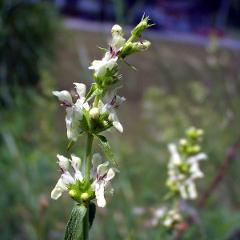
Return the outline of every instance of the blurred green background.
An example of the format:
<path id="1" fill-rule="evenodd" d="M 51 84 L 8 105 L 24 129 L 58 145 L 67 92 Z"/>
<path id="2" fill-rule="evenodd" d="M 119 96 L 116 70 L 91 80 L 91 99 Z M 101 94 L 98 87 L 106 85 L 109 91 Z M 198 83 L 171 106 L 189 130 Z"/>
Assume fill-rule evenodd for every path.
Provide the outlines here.
<path id="1" fill-rule="evenodd" d="M 210 158 L 202 166 L 206 175 L 203 180 L 197 181 L 200 195 L 209 185 L 223 162 L 228 149 L 240 138 L 240 67 L 239 49 L 222 47 L 214 33 L 210 34 L 203 44 L 173 41 L 149 32 L 144 36 L 152 42 L 151 50 L 128 59 L 138 70 L 134 71 L 125 65 L 121 65 L 124 86 L 119 92 L 127 98 L 127 102 L 119 110 L 119 117 L 125 127 L 122 135 L 114 131 L 109 134 L 112 146 L 119 160 L 120 172 L 113 182 L 115 193 L 105 209 L 98 209 L 95 223 L 91 232 L 91 239 L 101 240 L 112 239 L 137 239 L 142 240 L 172 239 L 171 235 L 159 227 L 151 227 L 147 223 L 152 216 L 139 213 L 160 207 L 165 193 L 166 166 L 169 158 L 167 144 L 180 138 L 187 127 L 194 125 L 205 130 L 204 149 Z M 91 76 L 87 68 L 92 60 L 100 58 L 101 52 L 96 46 L 105 46 L 110 35 L 102 31 L 90 31 L 67 27 L 55 8 L 46 2 L 29 4 L 24 1 L 3 1 L 0 5 L 0 148 L 0 239 L 9 240 L 62 239 L 65 226 L 73 203 L 66 195 L 57 201 L 50 200 L 50 193 L 59 176 L 56 153 L 67 154 L 66 148 L 67 142 L 64 119 L 65 113 L 51 93 L 53 89 L 72 89 L 72 82 L 82 82 L 90 86 Z M 237 235 L 240 230 L 240 197 L 239 184 L 240 154 L 238 150 L 224 174 L 223 180 L 209 198 L 204 208 L 198 210 L 195 203 L 189 203 L 189 207 L 196 215 L 197 223 L 192 226 L 182 239 L 205 239 L 209 240 L 240 239 Z M 73 152 L 82 156 L 84 141 L 80 141 L 80 145 L 73 148 Z M 102 27 L 109 32 L 111 25 Z"/>

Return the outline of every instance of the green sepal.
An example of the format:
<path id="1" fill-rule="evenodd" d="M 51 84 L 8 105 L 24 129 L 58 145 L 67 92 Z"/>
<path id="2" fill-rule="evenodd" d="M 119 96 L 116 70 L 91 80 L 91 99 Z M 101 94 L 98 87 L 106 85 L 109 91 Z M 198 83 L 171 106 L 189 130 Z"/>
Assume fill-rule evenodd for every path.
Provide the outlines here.
<path id="1" fill-rule="evenodd" d="M 68 221 L 65 233 L 64 240 L 82 240 L 83 225 L 83 221 L 85 214 L 86 216 L 87 208 L 83 205 L 78 204 L 74 206 L 71 213 L 69 221 Z"/>
<path id="2" fill-rule="evenodd" d="M 93 182 L 84 180 L 82 181 L 78 180 L 73 184 L 68 184 L 69 194 L 73 200 L 77 201 L 77 202 L 81 204 L 85 201 L 81 198 L 81 194 L 86 193 L 88 194 L 88 200 L 90 200 L 94 198 L 95 197 L 95 193 L 91 186 L 91 183 Z M 74 193 L 75 194 L 70 194 L 71 192 L 72 190 Z"/>
<path id="3" fill-rule="evenodd" d="M 106 137 L 102 135 L 95 135 L 99 141 L 99 144 L 108 160 L 114 165 L 117 166 L 117 165 L 114 154 L 113 153 Z"/>
<path id="4" fill-rule="evenodd" d="M 89 91 L 86 96 L 85 101 L 89 100 L 93 95 L 97 88 L 97 84 L 95 83 L 94 82 L 91 86 L 90 90 Z"/>
<path id="5" fill-rule="evenodd" d="M 96 211 L 96 207 L 95 203 L 91 202 L 89 204 L 89 227 L 91 228 L 92 225 L 95 217 Z"/>
<path id="6" fill-rule="evenodd" d="M 86 132 L 92 131 L 91 130 L 92 126 L 91 125 L 91 120 L 89 115 L 89 111 L 88 111 L 85 109 L 82 110 L 83 114 L 81 122 L 81 128 Z"/>

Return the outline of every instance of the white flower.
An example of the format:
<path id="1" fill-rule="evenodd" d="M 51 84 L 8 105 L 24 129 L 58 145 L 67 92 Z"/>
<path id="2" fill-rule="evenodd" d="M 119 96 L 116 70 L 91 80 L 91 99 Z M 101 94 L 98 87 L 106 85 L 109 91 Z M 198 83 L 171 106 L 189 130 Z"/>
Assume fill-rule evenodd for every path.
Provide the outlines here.
<path id="1" fill-rule="evenodd" d="M 102 114 L 106 112 L 110 113 L 109 114 L 108 119 L 118 131 L 122 133 L 123 131 L 123 127 L 118 118 L 115 109 L 119 107 L 126 99 L 123 97 L 117 96 L 115 95 L 108 103 L 104 104 L 100 101 L 99 105 L 100 113 Z"/>
<path id="2" fill-rule="evenodd" d="M 112 36 L 117 35 L 121 35 L 122 36 L 123 35 L 123 31 L 121 26 L 117 24 L 113 25 L 113 26 L 111 30 Z"/>
<path id="3" fill-rule="evenodd" d="M 196 186 L 194 181 L 198 178 L 202 178 L 204 175 L 199 166 L 199 161 L 203 160 L 207 158 L 206 154 L 202 153 L 197 154 L 187 158 L 186 159 L 182 158 L 177 149 L 177 146 L 174 144 L 169 144 L 168 147 L 171 155 L 170 160 L 168 166 L 168 178 L 167 185 L 171 187 L 172 186 L 178 190 L 180 194 L 183 199 L 193 199 L 197 198 L 197 193 Z M 183 172 L 181 169 L 182 166 L 185 170 Z"/>
<path id="4" fill-rule="evenodd" d="M 108 167 L 109 163 L 110 162 L 106 162 L 97 166 L 97 174 L 96 178 L 92 184 L 92 188 L 94 189 L 96 198 L 97 200 L 97 205 L 100 207 L 104 207 L 106 206 L 105 193 L 111 191 L 108 188 L 112 179 L 113 179 L 115 175 L 115 171 L 111 168 Z"/>
<path id="5" fill-rule="evenodd" d="M 191 176 L 192 179 L 201 178 L 205 175 L 203 173 L 200 169 L 199 165 L 199 161 L 207 159 L 207 155 L 204 153 L 200 153 L 196 155 L 188 158 L 187 161 L 190 166 L 190 170 Z"/>
<path id="6" fill-rule="evenodd" d="M 169 227 L 173 226 L 173 224 L 174 224 L 181 221 L 182 219 L 181 215 L 180 214 L 176 209 L 171 209 L 173 210 L 169 210 L 166 215 L 164 220 L 163 223 L 164 226 Z"/>
<path id="7" fill-rule="evenodd" d="M 117 25 L 114 25 L 112 28 L 111 33 L 112 31 L 112 39 L 110 43 L 110 47 L 112 55 L 116 56 L 118 53 L 123 47 L 126 42 L 125 38 L 123 36 L 123 32 L 121 26 Z"/>
<path id="8" fill-rule="evenodd" d="M 85 97 L 86 93 L 86 85 L 82 83 L 75 83 L 77 82 L 73 83 L 75 86 L 77 93 L 79 97 L 80 98 L 81 98 Z"/>
<path id="9" fill-rule="evenodd" d="M 51 193 L 51 198 L 55 200 L 57 200 L 60 196 L 61 198 L 62 193 L 68 190 L 68 186 L 69 184 L 73 184 L 78 180 L 82 181 L 83 179 L 82 173 L 81 173 L 80 169 L 81 163 L 81 159 L 78 157 L 74 155 L 71 155 L 71 160 L 61 155 L 57 155 L 57 157 L 59 160 L 58 162 L 59 166 L 63 172 L 54 188 Z M 74 171 L 74 178 L 68 170 L 70 162 L 71 162 L 71 165 Z"/>
<path id="10" fill-rule="evenodd" d="M 67 138 L 73 141 L 76 141 L 78 137 L 80 129 L 80 121 L 82 118 L 82 113 L 83 109 L 89 110 L 89 105 L 85 100 L 86 88 L 85 84 L 79 83 L 74 83 L 78 97 L 77 101 L 74 104 L 71 95 L 68 91 L 64 90 L 65 91 L 53 91 L 53 95 L 57 96 L 59 100 L 66 108 L 66 115 L 65 119 L 67 131 Z"/>
<path id="11" fill-rule="evenodd" d="M 170 151 L 171 157 L 170 162 L 171 162 L 176 165 L 180 165 L 182 162 L 181 157 L 177 150 L 177 146 L 174 144 L 172 143 L 168 145 L 169 153 Z"/>
<path id="12" fill-rule="evenodd" d="M 153 216 L 151 220 L 151 224 L 153 227 L 157 226 L 159 222 L 165 215 L 167 210 L 166 207 L 157 207 L 159 208 L 153 209 Z"/>
<path id="13" fill-rule="evenodd" d="M 54 93 L 52 94 L 58 97 L 59 101 L 63 104 L 67 106 L 72 106 L 72 104 L 73 104 L 71 95 L 68 91 L 64 90 L 62 91 L 55 91 L 51 92 Z"/>
<path id="14" fill-rule="evenodd" d="M 101 77 L 105 75 L 107 71 L 107 69 L 112 70 L 114 66 L 115 66 L 118 59 L 118 57 L 116 56 L 111 56 L 113 55 L 109 52 L 106 52 L 105 55 L 102 60 L 94 60 L 89 68 L 90 69 L 95 71 L 96 78 L 97 77 Z"/>
<path id="15" fill-rule="evenodd" d="M 59 161 L 58 162 L 59 166 L 63 171 L 67 171 L 69 166 L 69 159 L 65 157 L 62 155 L 57 154 L 57 157 Z"/>
<path id="16" fill-rule="evenodd" d="M 81 163 L 81 159 L 78 157 L 74 155 L 71 155 L 71 160 L 72 158 L 71 165 L 73 168 L 75 172 L 74 178 L 76 179 L 74 180 L 78 180 L 82 181 L 83 179 L 82 173 L 81 173 L 80 169 Z"/>

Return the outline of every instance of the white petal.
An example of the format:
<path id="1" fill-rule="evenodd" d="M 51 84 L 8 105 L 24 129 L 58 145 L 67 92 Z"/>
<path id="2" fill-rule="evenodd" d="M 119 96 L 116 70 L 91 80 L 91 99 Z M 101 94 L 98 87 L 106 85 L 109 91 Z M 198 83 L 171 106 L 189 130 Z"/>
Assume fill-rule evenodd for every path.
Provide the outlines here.
<path id="1" fill-rule="evenodd" d="M 78 171 L 75 171 L 75 175 L 74 176 L 75 180 L 78 180 L 82 181 L 83 180 L 83 176 L 80 170 L 76 170 Z"/>
<path id="2" fill-rule="evenodd" d="M 198 178 L 202 178 L 204 175 L 202 171 L 200 170 L 198 162 L 194 162 L 196 163 L 193 163 L 190 167 L 191 178 L 195 179 Z"/>
<path id="3" fill-rule="evenodd" d="M 180 185 L 179 188 L 180 194 L 183 199 L 187 199 L 188 197 L 188 196 L 185 185 Z"/>
<path id="4" fill-rule="evenodd" d="M 97 205 L 102 208 L 106 206 L 106 201 L 104 195 L 104 184 L 96 184 L 95 191 L 95 193 L 97 201 Z"/>
<path id="5" fill-rule="evenodd" d="M 67 188 L 65 184 L 63 183 L 62 178 L 60 178 L 54 188 L 51 193 L 51 198 L 55 200 L 57 200 L 60 196 L 61 198 L 62 193 L 67 190 Z"/>
<path id="6" fill-rule="evenodd" d="M 108 182 L 114 178 L 115 174 L 114 170 L 111 168 L 110 168 L 107 173 L 106 178 L 104 179 L 107 183 Z"/>
<path id="7" fill-rule="evenodd" d="M 103 176 L 107 173 L 108 169 L 109 162 L 105 162 L 105 163 L 98 165 L 97 170 L 97 175 L 99 176 Z"/>
<path id="8" fill-rule="evenodd" d="M 173 144 L 169 144 L 168 147 L 169 151 L 171 155 L 171 161 L 176 165 L 180 165 L 182 161 L 180 155 L 177 150 L 177 146 L 176 145 L 172 143 Z"/>
<path id="9" fill-rule="evenodd" d="M 125 38 L 124 38 L 120 35 L 115 34 L 113 37 L 111 42 L 110 43 L 111 46 L 114 50 L 116 52 L 120 50 L 121 50 L 124 45 L 126 41 Z"/>
<path id="10" fill-rule="evenodd" d="M 83 97 L 85 97 L 86 93 L 86 85 L 82 83 L 73 83 L 75 86 L 77 92 L 80 98 Z"/>
<path id="11" fill-rule="evenodd" d="M 58 163 L 60 168 L 64 170 L 65 171 L 67 171 L 69 167 L 69 159 L 63 156 L 64 155 L 59 155 L 58 153 L 57 157 L 59 161 Z"/>
<path id="12" fill-rule="evenodd" d="M 95 71 L 96 76 L 100 77 L 105 75 L 105 74 L 108 68 L 110 71 L 115 65 L 116 63 L 118 58 L 116 57 L 112 58 L 110 52 L 106 52 L 106 53 L 103 59 L 101 60 L 95 60 L 92 62 L 92 66 L 89 67 L 89 69 L 91 69 Z"/>
<path id="13" fill-rule="evenodd" d="M 79 120 L 79 115 L 75 113 L 73 108 L 67 108 L 66 111 L 67 113 L 65 119 L 67 131 L 67 135 L 68 139 L 75 141 L 77 140 L 78 136 L 80 123 Z"/>
<path id="14" fill-rule="evenodd" d="M 189 162 L 187 163 L 191 163 L 189 164 L 193 163 L 203 160 L 207 159 L 207 155 L 204 153 L 200 153 L 196 155 L 195 156 L 189 157 L 187 161 Z"/>
<path id="15" fill-rule="evenodd" d="M 81 162 L 81 158 L 77 157 L 77 156 L 72 154 L 71 156 L 72 162 L 71 160 L 71 164 L 74 170 L 76 171 L 80 170 Z"/>
<path id="16" fill-rule="evenodd" d="M 54 93 L 52 94 L 58 97 L 59 101 L 67 103 L 71 105 L 73 104 L 71 95 L 68 91 L 64 90 L 62 91 L 55 91 L 51 92 Z"/>
<path id="17" fill-rule="evenodd" d="M 74 179 L 68 171 L 67 171 L 65 172 L 61 175 L 61 178 L 64 185 L 72 184 L 76 181 Z"/>
<path id="18" fill-rule="evenodd" d="M 188 188 L 189 198 L 192 199 L 196 199 L 197 197 L 197 192 L 196 188 L 195 183 L 191 181 L 190 183 L 189 181 Z"/>
<path id="19" fill-rule="evenodd" d="M 123 128 L 122 124 L 118 121 L 115 121 L 112 123 L 115 128 L 120 132 L 122 133 L 123 132 Z"/>

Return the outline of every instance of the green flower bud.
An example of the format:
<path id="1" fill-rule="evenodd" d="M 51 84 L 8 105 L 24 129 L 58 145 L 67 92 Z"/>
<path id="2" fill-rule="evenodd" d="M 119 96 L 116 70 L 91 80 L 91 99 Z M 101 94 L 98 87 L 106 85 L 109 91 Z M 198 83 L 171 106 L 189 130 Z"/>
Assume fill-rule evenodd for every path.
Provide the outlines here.
<path id="1" fill-rule="evenodd" d="M 188 173 L 189 169 L 189 168 L 188 164 L 184 163 L 179 166 L 179 170 L 184 174 Z"/>
<path id="2" fill-rule="evenodd" d="M 193 138 L 197 138 L 197 129 L 194 127 L 190 127 L 192 128 L 189 128 L 186 132 L 187 137 L 191 138 L 195 139 Z"/>
<path id="3" fill-rule="evenodd" d="M 201 151 L 201 147 L 198 145 L 194 145 L 196 146 L 192 146 L 192 153 L 196 154 L 200 152 Z"/>
<path id="4" fill-rule="evenodd" d="M 69 195 L 74 199 L 76 198 L 78 194 L 77 193 L 74 189 L 72 189 L 69 191 Z"/>
<path id="5" fill-rule="evenodd" d="M 93 107 L 94 108 L 90 109 L 89 114 L 92 119 L 97 119 L 99 116 L 99 108 Z"/>
<path id="6" fill-rule="evenodd" d="M 136 52 L 144 51 L 148 49 L 150 47 L 151 43 L 149 41 L 145 40 L 144 41 L 132 42 L 127 42 L 124 46 L 120 54 L 120 58 L 121 57 L 123 58 Z"/>
<path id="7" fill-rule="evenodd" d="M 197 129 L 197 133 L 198 137 L 202 137 L 204 133 L 205 132 L 201 129 Z"/>
<path id="8" fill-rule="evenodd" d="M 87 192 L 83 192 L 85 193 L 82 193 L 80 197 L 82 201 L 87 201 L 89 198 L 89 194 Z"/>
<path id="9" fill-rule="evenodd" d="M 133 45 L 133 49 L 136 51 L 142 51 L 146 50 L 150 47 L 151 43 L 149 41 L 145 40 L 141 42 L 134 42 Z"/>
<path id="10" fill-rule="evenodd" d="M 135 37 L 140 37 L 142 32 L 147 28 L 148 28 L 152 25 L 150 24 L 149 23 L 149 17 L 143 17 L 142 19 L 136 27 L 132 30 L 131 34 Z"/>

